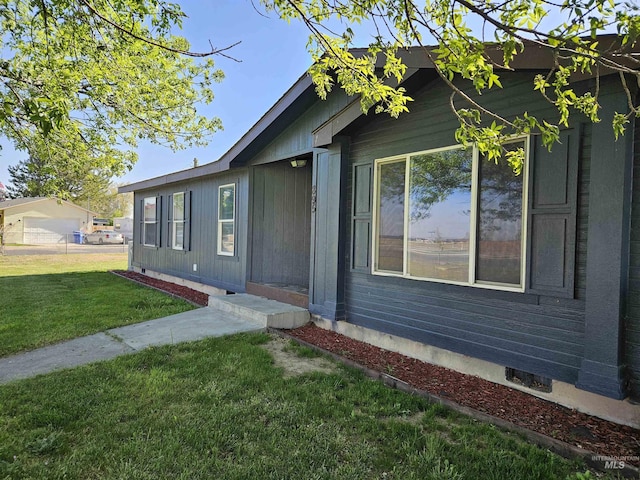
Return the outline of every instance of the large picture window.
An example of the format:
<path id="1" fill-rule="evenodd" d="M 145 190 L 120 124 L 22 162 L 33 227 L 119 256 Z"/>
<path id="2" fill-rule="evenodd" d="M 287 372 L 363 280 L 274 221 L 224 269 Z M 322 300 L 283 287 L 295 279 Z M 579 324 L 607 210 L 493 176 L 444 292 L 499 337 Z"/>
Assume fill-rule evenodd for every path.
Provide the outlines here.
<path id="1" fill-rule="evenodd" d="M 157 197 L 146 197 L 143 201 L 143 229 L 142 236 L 144 246 L 158 246 L 158 225 L 157 202 Z"/>
<path id="2" fill-rule="evenodd" d="M 172 202 L 171 236 L 172 238 L 171 243 L 173 249 L 180 250 L 184 250 L 185 230 L 185 196 L 184 192 L 173 193 Z"/>
<path id="3" fill-rule="evenodd" d="M 235 184 L 224 185 L 219 187 L 218 204 L 218 230 L 217 253 L 221 255 L 231 256 L 235 255 Z"/>
<path id="4" fill-rule="evenodd" d="M 524 283 L 524 228 L 526 168 L 517 176 L 506 162 L 491 162 L 479 155 L 476 149 L 457 146 L 377 160 L 375 166 L 375 181 L 373 270 L 375 274 L 392 275 L 450 283 L 473 285 L 522 291 Z M 506 149 L 524 148 L 525 157 L 529 149 L 527 138 L 519 138 L 504 145 Z"/>

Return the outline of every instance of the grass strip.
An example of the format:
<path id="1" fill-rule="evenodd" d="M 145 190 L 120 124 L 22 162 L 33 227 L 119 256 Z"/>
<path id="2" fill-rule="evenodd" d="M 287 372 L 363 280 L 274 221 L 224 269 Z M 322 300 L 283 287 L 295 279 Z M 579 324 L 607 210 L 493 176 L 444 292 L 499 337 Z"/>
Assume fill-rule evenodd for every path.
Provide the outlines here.
<path id="1" fill-rule="evenodd" d="M 352 368 L 338 366 L 333 374 L 316 372 L 290 377 L 273 364 L 273 358 L 262 346 L 271 339 L 267 334 L 244 334 L 185 344 L 153 348 L 114 360 L 0 386 L 0 478 L 19 479 L 95 478 L 108 479 L 337 479 L 539 479 L 592 478 L 581 473 L 585 464 L 568 461 L 523 439 L 420 398 L 387 387 Z M 314 356 L 296 346 L 288 350 L 290 355 Z"/>
<path id="2" fill-rule="evenodd" d="M 108 273 L 112 268 L 122 268 L 122 261 L 126 262 L 126 256 L 118 255 L 82 255 L 0 257 L 0 290 L 2 297 L 0 316 L 0 357 L 117 327 L 170 315 L 192 309 L 192 305 L 185 301 L 133 283 L 125 279 Z"/>

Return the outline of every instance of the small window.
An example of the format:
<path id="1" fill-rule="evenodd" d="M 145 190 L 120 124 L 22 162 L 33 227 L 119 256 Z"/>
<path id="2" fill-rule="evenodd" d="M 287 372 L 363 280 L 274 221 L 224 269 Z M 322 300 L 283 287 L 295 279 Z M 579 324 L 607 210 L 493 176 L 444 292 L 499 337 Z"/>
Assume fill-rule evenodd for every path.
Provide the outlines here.
<path id="1" fill-rule="evenodd" d="M 373 274 L 394 275 L 415 279 L 523 291 L 524 281 L 525 202 L 526 168 L 517 176 L 506 162 L 494 163 L 479 155 L 477 149 L 455 146 L 375 161 L 375 178 Z M 522 148 L 526 155 L 528 151 L 528 138 L 519 138 L 504 144 L 507 150 Z"/>
<path id="2" fill-rule="evenodd" d="M 219 187 L 218 206 L 218 224 L 217 251 L 218 255 L 235 256 L 235 184 L 224 185 Z"/>
<path id="3" fill-rule="evenodd" d="M 156 197 L 146 197 L 143 201 L 143 230 L 142 235 L 144 246 L 157 246 L 158 229 L 157 201 Z"/>
<path id="4" fill-rule="evenodd" d="M 184 250 L 185 228 L 185 192 L 173 193 L 172 208 L 172 220 L 171 224 L 172 240 L 171 239 L 172 248 L 176 250 Z"/>

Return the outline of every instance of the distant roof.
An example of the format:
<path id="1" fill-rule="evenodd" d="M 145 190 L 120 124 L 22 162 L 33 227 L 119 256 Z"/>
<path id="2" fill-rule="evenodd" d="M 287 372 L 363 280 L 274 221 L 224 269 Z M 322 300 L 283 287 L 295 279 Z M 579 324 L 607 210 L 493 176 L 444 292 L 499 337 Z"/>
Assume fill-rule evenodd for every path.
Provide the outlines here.
<path id="1" fill-rule="evenodd" d="M 25 197 L 27 198 L 22 198 L 7 200 L 0 202 L 0 209 L 5 209 L 26 204 L 43 200 L 45 200 L 49 197 Z"/>
<path id="2" fill-rule="evenodd" d="M 65 200 L 59 199 L 55 197 L 25 197 L 22 198 L 7 200 L 0 202 L 0 210 L 4 210 L 23 205 L 42 201 L 51 200 L 63 203 L 85 211 L 95 215 L 97 213 L 72 203 Z"/>
<path id="3" fill-rule="evenodd" d="M 4 210 L 4 209 L 13 207 L 17 207 L 19 205 L 23 205 L 26 203 L 37 202 L 44 199 L 46 197 L 29 197 L 25 198 L 16 198 L 12 200 L 6 200 L 0 203 L 0 209 Z"/>

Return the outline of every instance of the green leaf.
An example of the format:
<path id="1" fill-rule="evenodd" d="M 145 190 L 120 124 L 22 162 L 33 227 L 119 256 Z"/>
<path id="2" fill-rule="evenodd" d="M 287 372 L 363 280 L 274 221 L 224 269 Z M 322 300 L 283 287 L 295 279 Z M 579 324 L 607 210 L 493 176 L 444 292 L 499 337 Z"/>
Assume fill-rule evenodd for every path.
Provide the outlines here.
<path id="1" fill-rule="evenodd" d="M 433 64 L 441 80 L 465 98 L 454 111 L 461 125 L 454 134 L 460 143 L 479 143 L 494 160 L 498 155 L 499 138 L 509 132 L 513 134 L 540 134 L 546 147 L 550 149 L 559 138 L 559 126 L 570 127 L 577 113 L 581 122 L 584 114 L 591 122 L 600 122 L 598 98 L 601 72 L 618 72 L 637 80 L 640 75 L 627 67 L 637 64 L 636 43 L 640 37 L 640 9 L 633 4 L 617 5 L 614 0 L 562 0 L 557 9 L 549 10 L 549 4 L 540 0 L 519 0 L 511 2 L 473 2 L 465 5 L 447 0 L 428 0 L 424 2 L 375 0 L 352 1 L 312 0 L 305 2 L 291 2 L 287 0 L 261 0 L 261 3 L 287 21 L 300 20 L 312 30 L 312 39 L 309 43 L 315 65 L 309 69 L 319 95 L 324 99 L 336 82 L 347 94 L 360 96 L 362 109 L 396 117 L 409 110 L 411 99 L 399 88 L 391 86 L 401 82 L 406 72 L 400 49 L 407 45 L 421 45 L 424 60 Z M 525 49 L 534 49 L 534 57 L 549 58 L 549 71 L 536 73 L 524 67 L 533 77 L 533 90 L 557 112 L 552 123 L 525 112 L 512 112 L 511 120 L 502 118 L 503 112 L 492 111 L 492 104 L 485 104 L 483 95 L 495 86 L 503 89 L 504 69 L 509 69 L 516 55 L 522 55 Z M 365 56 L 357 59 L 351 55 L 349 42 L 358 36 L 360 25 L 376 34 Z M 605 46 L 598 36 L 616 29 L 622 49 Z M 587 93 L 575 91 L 575 81 L 587 78 L 592 80 Z M 616 136 L 624 133 L 625 113 L 613 120 Z M 383 68 L 375 69 L 376 57 L 385 60 Z M 423 45 L 428 33 L 435 45 Z M 638 107 L 630 106 L 631 114 L 636 114 Z M 410 55 L 420 55 L 415 49 Z"/>
<path id="2" fill-rule="evenodd" d="M 118 175 L 130 168 L 136 157 L 132 150 L 141 139 L 177 150 L 192 145 L 203 145 L 221 126 L 220 119 L 199 117 L 195 106 L 213 100 L 212 84 L 222 80 L 223 75 L 208 58 L 197 59 L 181 52 L 189 49 L 187 40 L 170 33 L 181 24 L 184 15 L 178 5 L 158 0 L 71 2 L 64 0 L 17 0 L 0 8 L 0 19 L 3 29 L 3 51 L 0 68 L 4 80 L 0 87 L 3 107 L 0 122 L 1 133 L 19 149 L 60 171 L 65 161 L 79 168 L 86 166 Z"/>

